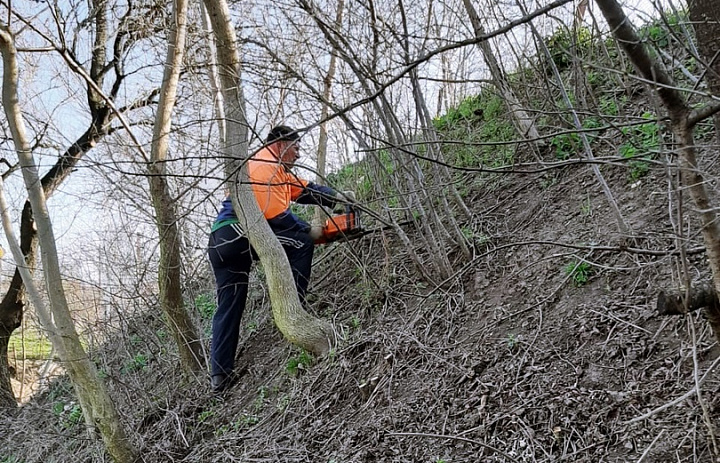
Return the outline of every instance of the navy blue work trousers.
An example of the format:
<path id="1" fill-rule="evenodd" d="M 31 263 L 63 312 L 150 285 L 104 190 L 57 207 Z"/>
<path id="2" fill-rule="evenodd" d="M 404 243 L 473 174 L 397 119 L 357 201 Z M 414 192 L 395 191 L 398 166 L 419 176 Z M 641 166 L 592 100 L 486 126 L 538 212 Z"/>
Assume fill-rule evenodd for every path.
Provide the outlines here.
<path id="1" fill-rule="evenodd" d="M 234 361 L 238 343 L 241 319 L 245 308 L 248 291 L 248 278 L 253 262 L 257 257 L 239 225 L 231 224 L 222 227 L 211 233 L 208 246 L 208 254 L 216 281 L 217 295 L 217 308 L 212 321 L 211 360 L 211 374 L 231 374 L 234 369 Z M 310 278 L 314 245 L 313 241 L 307 233 L 291 231 L 274 232 L 287 254 L 301 303 L 305 305 L 305 296 Z"/>

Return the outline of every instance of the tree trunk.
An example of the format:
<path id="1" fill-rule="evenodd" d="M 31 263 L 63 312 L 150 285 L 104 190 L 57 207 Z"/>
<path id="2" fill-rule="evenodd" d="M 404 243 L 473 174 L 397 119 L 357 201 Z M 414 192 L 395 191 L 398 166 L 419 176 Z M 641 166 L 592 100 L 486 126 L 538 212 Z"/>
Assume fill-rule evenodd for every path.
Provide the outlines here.
<path id="1" fill-rule="evenodd" d="M 27 138 L 23 119 L 19 107 L 17 83 L 18 71 L 14 38 L 5 26 L 0 31 L 0 48 L 3 60 L 2 100 L 21 168 L 33 214 L 36 220 L 46 287 L 51 310 L 47 311 L 37 291 L 33 291 L 33 303 L 54 347 L 65 364 L 78 396 L 88 425 L 97 426 L 109 453 L 116 462 L 130 462 L 134 460 L 133 449 L 126 435 L 112 401 L 97 373 L 96 367 L 86 354 L 81 344 L 71 317 L 62 283 L 54 235 L 47 208 L 46 200 Z M 3 218 L 3 225 L 16 262 L 23 262 L 24 257 L 12 234 L 12 229 L 6 213 Z M 27 267 L 20 265 L 19 269 L 27 288 L 35 287 Z M 0 209 L 8 211 L 4 203 Z"/>
<path id="2" fill-rule="evenodd" d="M 0 321 L 0 351 L 5 353 L 0 360 L 0 409 L 7 408 L 13 408 L 17 406 L 17 402 L 12 389 L 11 380 L 11 373 L 7 356 L 10 333 L 18 327 L 11 324 L 5 325 L 1 319 Z"/>
<path id="3" fill-rule="evenodd" d="M 332 49 L 328 69 L 323 82 L 323 100 L 321 112 L 321 120 L 317 159 L 317 174 L 316 181 L 323 184 L 326 172 L 327 152 L 327 142 L 328 138 L 327 129 L 327 119 L 331 105 L 327 102 L 331 100 L 332 88 L 332 82 L 335 75 L 337 64 L 337 51 Z M 344 0 L 338 0 L 335 22 L 336 29 L 341 27 L 344 7 Z M 314 218 L 314 223 L 321 226 L 324 222 L 324 214 L 322 208 L 317 208 Z"/>
<path id="4" fill-rule="evenodd" d="M 682 315 L 700 309 L 704 309 L 703 314 L 710 325 L 717 340 L 720 342 L 720 301 L 712 285 L 704 285 L 702 286 L 690 289 L 687 293 L 675 294 L 667 294 L 662 291 L 659 293 L 657 301 L 657 309 L 659 315 Z"/>
<path id="5" fill-rule="evenodd" d="M 240 76 L 239 54 L 234 30 L 226 0 L 204 0 L 217 42 L 219 73 L 225 106 L 227 130 L 226 142 L 222 148 L 226 160 L 226 174 L 231 188 L 233 204 L 239 220 L 259 258 L 265 270 L 275 323 L 286 339 L 300 347 L 320 355 L 328 353 L 335 343 L 334 329 L 329 323 L 315 318 L 304 310 L 299 300 L 287 256 L 259 208 L 248 179 L 246 162 L 248 155 L 248 127 Z"/>
<path id="6" fill-rule="evenodd" d="M 185 307 L 181 290 L 182 270 L 180 237 L 176 204 L 172 199 L 167 181 L 166 165 L 172 112 L 175 104 L 178 83 L 185 47 L 187 23 L 187 0 L 174 0 L 173 5 L 173 22 L 175 28 L 170 31 L 167 56 L 153 133 L 149 182 L 160 242 L 160 260 L 158 272 L 161 308 L 168 318 L 168 325 L 178 347 L 182 367 L 187 373 L 203 371 L 205 365 L 201 340 Z"/>
<path id="7" fill-rule="evenodd" d="M 47 198 L 65 181 L 82 157 L 94 147 L 107 133 L 115 114 L 105 102 L 106 97 L 95 90 L 104 87 L 107 34 L 105 0 L 94 1 L 92 15 L 95 25 L 95 37 L 91 60 L 91 68 L 88 76 L 93 84 L 88 83 L 87 92 L 88 107 L 91 117 L 90 124 L 84 133 L 68 147 L 52 168 L 42 177 L 41 184 Z M 17 267 L 8 289 L 0 302 L 0 397 L 12 396 L 10 383 L 3 380 L 4 376 L 9 378 L 8 369 L 7 347 L 9 338 L 20 325 L 23 317 L 23 303 L 25 292 L 23 281 Z M 20 230 L 20 247 L 28 266 L 34 268 L 36 259 L 37 233 L 30 202 L 26 201 L 21 215 Z M 155 95 L 154 91 L 144 100 L 130 105 L 127 109 L 145 107 Z M 121 88 L 120 84 L 124 76 L 118 75 L 109 98 L 114 98 Z"/>
<path id="8" fill-rule="evenodd" d="M 708 83 L 708 88 L 713 95 L 720 96 L 720 11 L 715 0 L 691 0 L 688 2 L 689 10 L 689 15 L 691 22 L 694 26 L 698 52 L 699 52 L 703 60 L 708 67 L 708 71 L 705 75 Z M 720 144 L 720 112 L 714 115 L 715 134 L 717 142 Z"/>
<path id="9" fill-rule="evenodd" d="M 697 166 L 695 142 L 693 136 L 693 126 L 689 121 L 690 109 L 662 64 L 650 56 L 621 7 L 616 0 L 596 0 L 618 42 L 642 77 L 652 83 L 662 103 L 667 110 L 670 118 L 672 130 L 676 139 L 676 150 L 678 154 L 683 185 L 688 189 L 701 218 L 702 232 L 712 276 L 713 288 L 716 293 L 720 293 L 720 226 L 715 208 L 710 203 L 706 187 L 706 182 Z M 720 339 L 720 333 L 715 332 L 715 336 Z"/>
<path id="10" fill-rule="evenodd" d="M 494 83 L 512 116 L 512 118 L 521 136 L 530 141 L 534 151 L 539 154 L 539 149 L 542 142 L 534 121 L 523 108 L 508 82 L 505 75 L 498 62 L 488 41 L 484 40 L 478 44 L 480 48 L 491 75 Z M 477 39 L 485 35 L 485 31 L 482 25 L 478 14 L 470 0 L 462 0 L 471 23 Z"/>
<path id="11" fill-rule="evenodd" d="M 662 291 L 658 294 L 656 306 L 659 315 L 681 315 L 713 305 L 719 305 L 717 294 L 711 285 L 703 285 L 689 290 L 687 294 L 683 292 L 669 294 Z"/>

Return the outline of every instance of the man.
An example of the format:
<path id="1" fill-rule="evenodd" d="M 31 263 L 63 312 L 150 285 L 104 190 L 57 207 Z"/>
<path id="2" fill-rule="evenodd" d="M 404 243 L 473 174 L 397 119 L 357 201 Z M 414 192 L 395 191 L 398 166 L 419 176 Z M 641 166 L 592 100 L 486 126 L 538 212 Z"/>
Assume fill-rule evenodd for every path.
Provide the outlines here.
<path id="1" fill-rule="evenodd" d="M 300 300 L 304 304 L 311 271 L 314 243 L 322 234 L 322 227 L 312 227 L 289 210 L 290 202 L 334 207 L 339 198 L 336 190 L 297 178 L 290 170 L 299 157 L 299 134 L 289 127 L 281 125 L 273 128 L 267 136 L 264 147 L 248 161 L 248 174 L 258 205 L 287 254 Z M 245 307 L 248 288 L 248 276 L 253 262 L 257 257 L 240 225 L 229 196 L 222 202 L 222 207 L 212 227 L 208 247 L 209 258 L 215 275 L 217 290 L 217 309 L 212 322 L 211 361 L 211 384 L 214 392 L 222 392 L 233 384 L 234 360 L 238 342 L 241 317 Z M 352 199 L 352 192 L 346 192 L 345 199 Z"/>

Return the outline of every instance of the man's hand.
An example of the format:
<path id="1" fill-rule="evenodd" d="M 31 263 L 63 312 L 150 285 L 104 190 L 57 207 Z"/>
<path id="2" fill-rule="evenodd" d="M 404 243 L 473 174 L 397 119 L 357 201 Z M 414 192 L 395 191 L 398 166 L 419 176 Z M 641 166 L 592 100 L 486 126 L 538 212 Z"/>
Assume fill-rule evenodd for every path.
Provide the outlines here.
<path id="1" fill-rule="evenodd" d="M 352 203 L 356 202 L 355 194 L 354 191 L 349 190 L 341 192 L 338 192 L 337 197 L 339 200 L 347 202 Z"/>
<path id="2" fill-rule="evenodd" d="M 317 226 L 312 226 L 309 232 L 309 235 L 314 242 L 319 240 L 319 239 L 323 237 L 323 226 L 319 226 L 315 225 Z"/>

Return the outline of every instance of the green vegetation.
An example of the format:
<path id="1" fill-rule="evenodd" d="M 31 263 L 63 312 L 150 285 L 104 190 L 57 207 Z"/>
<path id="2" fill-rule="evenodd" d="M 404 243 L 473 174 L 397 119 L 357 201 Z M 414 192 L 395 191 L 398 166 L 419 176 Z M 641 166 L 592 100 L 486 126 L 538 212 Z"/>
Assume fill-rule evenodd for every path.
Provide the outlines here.
<path id="1" fill-rule="evenodd" d="M 207 320 L 211 319 L 215 312 L 216 308 L 215 296 L 206 293 L 199 295 L 195 298 L 194 305 L 203 320 Z"/>
<path id="2" fill-rule="evenodd" d="M 252 414 L 242 413 L 238 419 L 233 422 L 233 429 L 237 430 L 250 427 L 258 423 L 259 422 L 259 418 L 256 414 Z"/>
<path id="3" fill-rule="evenodd" d="M 361 323 L 361 322 L 360 318 L 356 315 L 351 318 L 350 323 L 353 329 L 357 329 L 360 327 Z"/>
<path id="4" fill-rule="evenodd" d="M 47 359 L 51 356 L 52 350 L 52 344 L 42 331 L 38 328 L 24 328 L 26 329 L 16 331 L 10 338 L 9 343 L 8 350 L 10 358 L 23 358 L 34 360 Z"/>
<path id="5" fill-rule="evenodd" d="M 564 27 L 560 27 L 554 34 L 544 40 L 552 60 L 559 71 L 567 69 L 572 63 L 575 56 L 580 57 L 588 55 L 591 50 L 593 44 L 592 35 L 589 29 L 585 27 L 578 28 L 574 31 Z"/>
<path id="6" fill-rule="evenodd" d="M 286 364 L 286 371 L 291 375 L 296 376 L 300 370 L 306 369 L 312 365 L 313 359 L 310 353 L 304 350 L 303 350 L 296 356 L 289 358 Z"/>
<path id="7" fill-rule="evenodd" d="M 588 262 L 584 261 L 573 260 L 564 266 L 564 273 L 569 276 L 575 286 L 578 287 L 582 286 L 588 282 L 593 272 L 593 268 Z"/>
<path id="8" fill-rule="evenodd" d="M 638 33 L 641 39 L 652 44 L 658 48 L 666 48 L 670 45 L 674 35 L 683 36 L 683 31 L 680 23 L 687 23 L 689 19 L 686 12 L 681 12 L 677 13 L 667 12 L 662 19 L 656 19 L 640 27 Z"/>
<path id="9" fill-rule="evenodd" d="M 204 410 L 198 415 L 198 419 L 197 417 L 199 423 L 203 423 L 204 422 L 215 415 L 214 411 L 210 410 Z"/>
<path id="10" fill-rule="evenodd" d="M 58 417 L 58 421 L 61 427 L 68 429 L 73 427 L 80 423 L 83 419 L 83 413 L 79 404 L 67 404 L 63 402 L 54 402 L 52 409 L 54 415 Z"/>
<path id="11" fill-rule="evenodd" d="M 140 371 L 144 370 L 147 367 L 149 359 L 147 355 L 142 353 L 136 353 L 132 358 L 125 362 L 125 363 L 121 369 L 121 373 L 126 374 L 131 372 Z"/>
<path id="12" fill-rule="evenodd" d="M 581 143 L 580 136 L 576 133 L 566 133 L 555 136 L 551 140 L 551 145 L 554 149 L 556 158 L 560 160 L 567 160 L 580 151 L 581 147 Z"/>
<path id="13" fill-rule="evenodd" d="M 456 108 L 452 108 L 444 115 L 433 121 L 436 129 L 448 140 L 462 140 L 464 144 L 446 144 L 444 150 L 449 162 L 460 167 L 499 167 L 513 164 L 516 145 L 512 142 L 516 137 L 516 132 L 507 112 L 503 100 L 488 86 L 477 95 L 468 97 Z"/>
<path id="14" fill-rule="evenodd" d="M 581 135 L 575 131 L 568 133 L 562 133 L 556 136 L 551 139 L 551 145 L 555 150 L 555 157 L 560 160 L 567 160 L 574 156 L 581 154 L 584 148 L 582 142 Z M 599 118 L 595 117 L 587 117 L 582 123 L 582 129 L 588 131 L 583 134 L 587 139 L 589 143 L 593 143 L 597 137 L 597 129 L 601 128 L 602 124 Z"/>
<path id="15" fill-rule="evenodd" d="M 653 120 L 652 122 L 622 128 L 621 131 L 627 141 L 620 146 L 618 150 L 620 155 L 628 161 L 629 176 L 631 180 L 636 180 L 644 176 L 648 173 L 650 166 L 649 162 L 654 156 L 659 149 L 661 144 L 659 128 L 653 115 L 647 112 L 642 115 L 642 119 Z"/>
<path id="16" fill-rule="evenodd" d="M 581 212 L 583 216 L 587 217 L 592 215 L 592 206 L 589 195 L 588 195 L 581 205 Z"/>
<path id="17" fill-rule="evenodd" d="M 374 164 L 380 171 L 389 175 L 393 173 L 395 169 L 388 150 L 380 150 L 376 153 L 369 153 L 368 158 L 356 163 L 346 165 L 336 172 L 328 174 L 327 179 L 329 185 L 340 191 L 349 189 L 354 191 L 358 200 L 367 200 L 372 198 L 373 190 L 373 185 L 371 180 L 373 177 L 370 173 Z"/>

